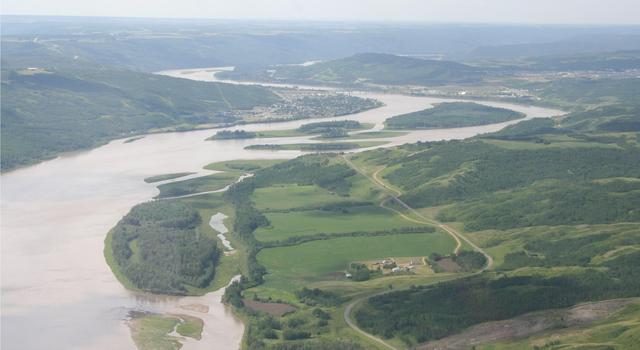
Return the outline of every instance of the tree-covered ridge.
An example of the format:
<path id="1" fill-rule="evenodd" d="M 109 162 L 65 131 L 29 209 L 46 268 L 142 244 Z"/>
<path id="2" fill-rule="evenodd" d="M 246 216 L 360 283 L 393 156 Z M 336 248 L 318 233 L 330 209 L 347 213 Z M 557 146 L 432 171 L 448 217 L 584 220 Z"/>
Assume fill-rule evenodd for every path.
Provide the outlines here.
<path id="1" fill-rule="evenodd" d="M 2 70 L 2 169 L 5 170 L 55 156 L 61 152 L 92 147 L 112 139 L 155 130 L 174 128 L 192 128 L 200 124 L 233 122 L 235 118 L 230 111 L 270 105 L 280 99 L 269 90 L 262 87 L 199 82 L 110 68 L 51 70 L 33 72 L 24 69 Z"/>
<path id="2" fill-rule="evenodd" d="M 473 126 L 498 123 L 526 117 L 523 113 L 516 112 L 508 109 L 492 107 L 470 102 L 449 102 L 438 104 L 432 108 L 410 113 L 395 116 L 390 118 L 385 121 L 386 128 L 391 129 L 418 129 L 447 128 Z"/>
<path id="3" fill-rule="evenodd" d="M 367 83 L 396 85 L 405 84 L 437 85 L 481 82 L 485 74 L 481 69 L 467 65 L 450 61 L 443 61 L 422 59 L 378 53 L 362 53 L 345 58 L 322 62 L 307 66 L 277 66 L 269 67 L 269 70 L 241 70 L 230 72 L 226 72 L 221 76 L 245 79 L 258 79 L 313 84 L 360 84 Z"/>
<path id="4" fill-rule="evenodd" d="M 155 293 L 172 294 L 187 294 L 189 287 L 205 288 L 211 282 L 214 276 L 216 263 L 220 255 L 220 250 L 213 239 L 199 234 L 196 230 L 201 221 L 199 214 L 192 208 L 182 203 L 171 201 L 155 201 L 137 205 L 115 226 L 111 233 L 111 249 L 118 270 L 137 288 Z"/>
<path id="5" fill-rule="evenodd" d="M 505 148 L 480 140 L 429 143 L 418 147 L 419 151 L 407 157 L 393 160 L 391 169 L 384 177 L 394 185 L 407 191 L 402 197 L 410 205 L 418 207 L 432 206 L 455 203 L 452 207 L 443 211 L 440 218 L 444 220 L 464 220 L 469 229 L 503 228 L 545 224 L 601 223 L 639 220 L 637 184 L 618 181 L 602 183 L 595 180 L 611 178 L 640 178 L 640 153 L 634 144 L 625 144 L 621 147 L 609 147 L 605 144 L 586 143 L 583 147 L 551 147 L 543 145 L 534 148 L 535 143 L 523 142 L 521 147 Z M 626 191 L 616 190 L 623 185 Z"/>
<path id="6" fill-rule="evenodd" d="M 563 133 L 563 130 L 556 128 L 556 124 L 554 120 L 549 118 L 534 118 L 528 120 L 522 121 L 518 123 L 510 125 L 496 132 L 481 135 L 479 137 L 509 140 L 538 140 L 540 135 L 545 134 Z"/>

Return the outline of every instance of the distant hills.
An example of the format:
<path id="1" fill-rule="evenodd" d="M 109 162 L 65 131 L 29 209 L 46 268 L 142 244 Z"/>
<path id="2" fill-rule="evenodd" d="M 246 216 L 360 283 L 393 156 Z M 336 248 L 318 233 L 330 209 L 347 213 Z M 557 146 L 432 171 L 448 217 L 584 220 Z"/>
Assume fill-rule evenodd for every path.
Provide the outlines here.
<path id="1" fill-rule="evenodd" d="M 470 51 L 466 58 L 475 59 L 511 59 L 527 57 L 536 57 L 552 55 L 573 55 L 586 53 L 609 52 L 627 50 L 640 50 L 640 35 L 636 34 L 593 34 L 591 35 L 581 35 L 556 41 L 535 43 L 525 43 L 501 45 L 482 45 Z"/>
<path id="2" fill-rule="evenodd" d="M 403 84 L 430 85 L 459 84 L 479 82 L 484 76 L 484 70 L 457 62 L 423 59 L 380 53 L 361 53 L 349 57 L 308 65 L 291 65 L 271 66 L 264 70 L 254 71 L 241 69 L 234 72 L 225 72 L 224 76 L 240 79 L 251 79 L 312 84 L 363 84 L 367 83 L 397 85 Z"/>

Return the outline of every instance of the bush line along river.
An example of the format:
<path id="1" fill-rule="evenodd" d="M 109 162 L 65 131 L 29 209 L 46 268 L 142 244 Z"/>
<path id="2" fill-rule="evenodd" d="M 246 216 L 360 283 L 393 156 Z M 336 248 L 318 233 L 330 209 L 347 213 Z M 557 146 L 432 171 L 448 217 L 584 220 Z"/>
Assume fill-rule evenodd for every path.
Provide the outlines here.
<path id="1" fill-rule="evenodd" d="M 213 130 L 200 130 L 191 132 L 152 134 L 129 144 L 119 139 L 96 149 L 70 154 L 11 172 L 2 175 L 2 316 L 3 330 L 2 347 L 14 349 L 135 349 L 125 318 L 132 310 L 157 312 L 191 314 L 181 306 L 193 304 L 207 304 L 210 313 L 198 316 L 206 322 L 202 340 L 185 343 L 184 349 L 197 348 L 238 349 L 244 326 L 219 302 L 221 290 L 199 297 L 160 296 L 126 290 L 115 278 L 104 260 L 103 252 L 106 233 L 135 204 L 149 200 L 157 194 L 156 184 L 146 183 L 142 180 L 153 175 L 182 172 L 196 172 L 202 174 L 202 166 L 211 163 L 236 159 L 291 158 L 301 155 L 300 151 L 279 151 L 244 150 L 245 146 L 261 143 L 256 139 L 204 141 L 213 134 Z M 426 109 L 434 103 L 452 101 L 439 98 L 356 92 L 355 95 L 378 99 L 386 106 L 330 120 L 350 119 L 376 124 L 374 130 L 381 130 L 386 117 Z M 384 147 L 413 142 L 468 138 L 477 134 L 496 131 L 517 121 L 474 127 L 412 131 L 406 135 L 390 139 Z M 475 101 L 483 104 L 511 109 L 525 113 L 528 118 L 557 116 L 564 112 L 543 108 L 492 102 Z M 320 118 L 278 123 L 252 124 L 225 129 L 255 131 L 292 129 Z M 165 71 L 160 74 L 198 80 L 215 81 L 211 69 Z M 281 144 L 307 142 L 312 136 L 269 139 L 270 143 Z"/>

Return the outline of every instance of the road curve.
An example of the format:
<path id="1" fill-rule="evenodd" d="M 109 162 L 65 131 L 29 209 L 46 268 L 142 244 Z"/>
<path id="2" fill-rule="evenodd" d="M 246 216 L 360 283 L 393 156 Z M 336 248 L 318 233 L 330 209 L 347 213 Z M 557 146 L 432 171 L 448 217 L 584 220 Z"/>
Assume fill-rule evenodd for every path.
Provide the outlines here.
<path id="1" fill-rule="evenodd" d="M 380 204 L 381 207 L 391 210 L 399 214 L 404 218 L 410 221 L 438 226 L 454 238 L 457 243 L 454 253 L 457 254 L 461 248 L 461 240 L 465 241 L 475 250 L 484 255 L 486 259 L 486 263 L 484 267 L 471 275 L 479 274 L 489 269 L 493 266 L 493 258 L 481 248 L 459 232 L 452 228 L 438 221 L 424 217 L 423 215 L 397 197 L 402 194 L 399 190 L 389 187 L 379 179 L 378 175 L 385 167 L 379 169 L 370 177 L 360 169 L 343 154 L 343 158 L 347 164 L 357 172 L 367 178 L 375 185 L 383 190 L 394 200 L 402 206 L 424 221 L 413 219 L 394 209 L 389 207 L 385 207 L 384 204 L 387 200 L 383 200 Z M 358 327 L 353 321 L 351 317 L 351 313 L 354 307 L 363 301 L 370 298 L 399 290 L 388 290 L 385 291 L 361 297 L 353 301 L 346 306 L 343 315 L 345 321 L 349 327 L 371 340 L 376 342 L 384 346 L 389 349 L 398 350 L 399 349 L 380 338 L 365 331 Z M 426 286 L 441 283 L 441 281 L 421 285 Z"/>

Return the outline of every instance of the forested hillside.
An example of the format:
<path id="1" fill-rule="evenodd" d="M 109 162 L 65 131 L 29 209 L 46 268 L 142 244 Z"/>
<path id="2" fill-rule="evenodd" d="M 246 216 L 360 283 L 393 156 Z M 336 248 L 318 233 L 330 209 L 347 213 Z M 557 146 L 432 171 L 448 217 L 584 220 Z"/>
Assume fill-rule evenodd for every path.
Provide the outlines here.
<path id="1" fill-rule="evenodd" d="M 79 69 L 14 69 L 2 70 L 2 171 L 55 156 L 61 152 L 92 147 L 113 139 L 156 130 L 193 128 L 198 125 L 233 122 L 237 118 L 230 112 L 261 106 L 269 106 L 280 99 L 268 89 L 260 87 L 198 82 L 111 68 L 88 69 L 84 66 Z"/>
<path id="2" fill-rule="evenodd" d="M 254 79 L 272 81 L 280 81 L 311 84 L 346 84 L 350 85 L 367 83 L 399 85 L 404 84 L 434 85 L 470 83 L 478 82 L 485 76 L 481 69 L 450 61 L 442 61 L 422 59 L 385 54 L 373 53 L 363 53 L 345 58 L 303 66 L 277 66 L 271 67 L 267 70 L 242 70 L 226 72 L 220 76 L 251 80 Z"/>
<path id="3" fill-rule="evenodd" d="M 400 198 L 425 215 L 458 227 L 493 256 L 497 265 L 492 272 L 452 282 L 373 297 L 355 312 L 357 322 L 367 331 L 387 338 L 400 339 L 409 345 L 445 338 L 470 326 L 488 321 L 503 320 L 534 311 L 569 307 L 580 302 L 639 296 L 638 274 L 640 235 L 640 139 L 632 124 L 623 126 L 615 132 L 601 128 L 607 123 L 606 110 L 618 115 L 626 113 L 631 121 L 638 118 L 633 109 L 611 106 L 585 112 L 575 112 L 560 120 L 536 119 L 521 122 L 498 132 L 463 141 L 429 142 L 403 146 L 396 149 L 371 151 L 357 156 L 357 160 L 373 167 L 384 167 L 380 177 L 402 192 Z"/>

